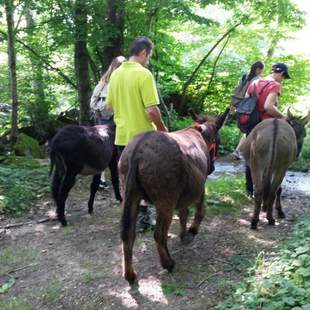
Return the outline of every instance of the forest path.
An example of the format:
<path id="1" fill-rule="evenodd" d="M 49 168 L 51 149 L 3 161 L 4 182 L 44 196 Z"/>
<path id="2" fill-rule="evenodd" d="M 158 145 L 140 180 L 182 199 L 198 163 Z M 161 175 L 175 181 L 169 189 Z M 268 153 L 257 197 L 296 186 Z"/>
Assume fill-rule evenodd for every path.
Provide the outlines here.
<path id="1" fill-rule="evenodd" d="M 247 268 L 253 264 L 257 255 L 262 251 L 268 252 L 276 247 L 280 241 L 288 237 L 294 219 L 310 209 L 310 196 L 299 187 L 299 181 L 293 178 L 296 173 L 290 173 L 291 177 L 286 181 L 283 196 L 283 207 L 288 219 L 278 220 L 275 227 L 268 226 L 263 213 L 257 230 L 249 230 L 249 222 L 253 208 L 251 204 L 244 207 L 239 215 L 206 216 L 202 223 L 200 232 L 190 245 L 182 245 L 177 236 L 179 228 L 178 219 L 176 215 L 170 228 L 169 249 L 176 262 L 175 270 L 170 274 L 161 268 L 152 233 L 138 234 L 134 249 L 134 266 L 138 274 L 139 286 L 131 289 L 122 276 L 122 254 L 119 233 L 119 220 L 122 213 L 118 203 L 111 196 L 111 190 L 99 192 L 96 198 L 93 217 L 87 214 L 87 206 L 89 178 L 80 178 L 70 194 L 67 205 L 68 228 L 61 228 L 56 221 L 38 222 L 52 216 L 54 205 L 51 199 L 47 198 L 39 202 L 35 213 L 16 219 L 1 218 L 0 223 L 0 288 L 3 283 L 15 283 L 6 294 L 0 294 L 0 309 L 123 309 L 130 308 L 153 309 L 211 309 L 230 294 L 232 285 L 247 275 Z M 230 163 L 219 160 L 215 177 L 225 174 L 234 178 L 235 171 L 240 173 L 242 166 L 238 163 Z M 20 227 L 3 228 L 13 223 L 25 223 Z M 301 183 L 305 184 L 309 175 L 303 178 Z"/>

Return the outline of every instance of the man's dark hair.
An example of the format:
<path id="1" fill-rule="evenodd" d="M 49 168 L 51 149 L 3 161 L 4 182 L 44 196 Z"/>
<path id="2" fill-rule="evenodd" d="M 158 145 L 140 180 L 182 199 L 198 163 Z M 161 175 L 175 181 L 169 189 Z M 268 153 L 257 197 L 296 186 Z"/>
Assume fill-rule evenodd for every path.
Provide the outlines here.
<path id="1" fill-rule="evenodd" d="M 145 49 L 148 55 L 151 51 L 153 49 L 154 45 L 150 39 L 146 37 L 142 36 L 140 37 L 135 38 L 130 47 L 129 51 L 129 55 L 132 56 L 137 55 L 142 51 Z"/>

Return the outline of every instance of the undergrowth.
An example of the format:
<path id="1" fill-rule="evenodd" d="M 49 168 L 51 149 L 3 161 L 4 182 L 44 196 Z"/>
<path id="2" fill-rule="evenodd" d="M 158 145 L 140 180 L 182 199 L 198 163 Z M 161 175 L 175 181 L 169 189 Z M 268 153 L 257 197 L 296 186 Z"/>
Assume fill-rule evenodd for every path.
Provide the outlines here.
<path id="1" fill-rule="evenodd" d="M 239 177 L 237 176 L 232 178 L 226 177 L 222 177 L 216 180 L 212 181 L 207 181 L 206 186 L 206 198 L 207 206 L 206 211 L 208 216 L 215 216 L 229 214 L 235 214 L 239 212 L 245 205 L 249 204 L 251 200 L 245 191 L 245 184 L 244 177 Z"/>
<path id="2" fill-rule="evenodd" d="M 217 310 L 231 309 L 235 310 L 243 309 L 286 310 L 284 309 L 301 310 L 310 310 L 310 213 L 295 225 L 291 238 L 283 244 L 275 252 L 268 254 L 261 253 L 257 258 L 254 266 L 249 269 L 249 277 L 242 282 L 238 284 L 233 296 L 224 303 L 217 306 Z"/>
<path id="3" fill-rule="evenodd" d="M 48 174 L 48 166 L 42 165 L 39 161 L 23 158 L 13 157 L 4 162 L 6 164 L 0 164 L 0 213 L 4 214 L 19 215 L 23 212 L 29 210 L 34 202 L 50 191 L 50 188 Z"/>

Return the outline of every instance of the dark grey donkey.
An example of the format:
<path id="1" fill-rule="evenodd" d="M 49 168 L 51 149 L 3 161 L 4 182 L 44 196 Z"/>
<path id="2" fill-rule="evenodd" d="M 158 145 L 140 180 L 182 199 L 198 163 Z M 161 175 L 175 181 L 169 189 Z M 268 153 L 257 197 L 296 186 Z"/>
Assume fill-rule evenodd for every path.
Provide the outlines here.
<path id="1" fill-rule="evenodd" d="M 78 174 L 85 175 L 93 175 L 90 191 L 90 195 L 88 203 L 88 210 L 91 215 L 93 208 L 94 199 L 100 183 L 101 172 L 109 167 L 111 174 L 111 179 L 116 199 L 121 201 L 121 197 L 119 189 L 118 173 L 117 168 L 118 159 L 116 149 L 114 145 L 115 131 L 115 124 L 110 125 L 99 125 L 91 127 L 72 125 L 66 126 L 60 130 L 51 141 L 50 150 L 50 160 L 51 162 L 50 175 L 53 174 L 52 181 L 52 194 L 57 207 L 57 217 L 63 226 L 67 225 L 65 214 L 65 202 Z"/>

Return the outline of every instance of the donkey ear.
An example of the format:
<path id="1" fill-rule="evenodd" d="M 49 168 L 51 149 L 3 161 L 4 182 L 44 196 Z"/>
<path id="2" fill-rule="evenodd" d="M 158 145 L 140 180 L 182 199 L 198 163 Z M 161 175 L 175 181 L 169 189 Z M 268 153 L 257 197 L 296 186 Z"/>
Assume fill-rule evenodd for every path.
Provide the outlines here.
<path id="1" fill-rule="evenodd" d="M 230 110 L 229 106 L 228 108 L 226 108 L 225 112 L 221 115 L 216 118 L 216 125 L 218 131 L 223 125 L 225 120 Z"/>
<path id="2" fill-rule="evenodd" d="M 194 112 L 192 108 L 190 108 L 189 107 L 188 112 L 194 121 L 198 121 L 197 120 L 199 116 L 200 115 L 198 115 Z"/>
<path id="3" fill-rule="evenodd" d="M 189 110 L 188 108 L 188 112 L 191 116 L 194 121 L 200 124 L 204 123 L 208 120 L 207 117 L 202 116 L 196 113 L 190 108 Z"/>
<path id="4" fill-rule="evenodd" d="M 287 111 L 288 120 L 289 119 L 294 119 L 294 117 L 290 110 L 291 108 L 290 106 Z"/>
<path id="5" fill-rule="evenodd" d="M 303 119 L 302 117 L 302 121 L 303 125 L 306 125 L 310 120 L 310 112 L 309 110 L 307 117 L 306 115 Z"/>

